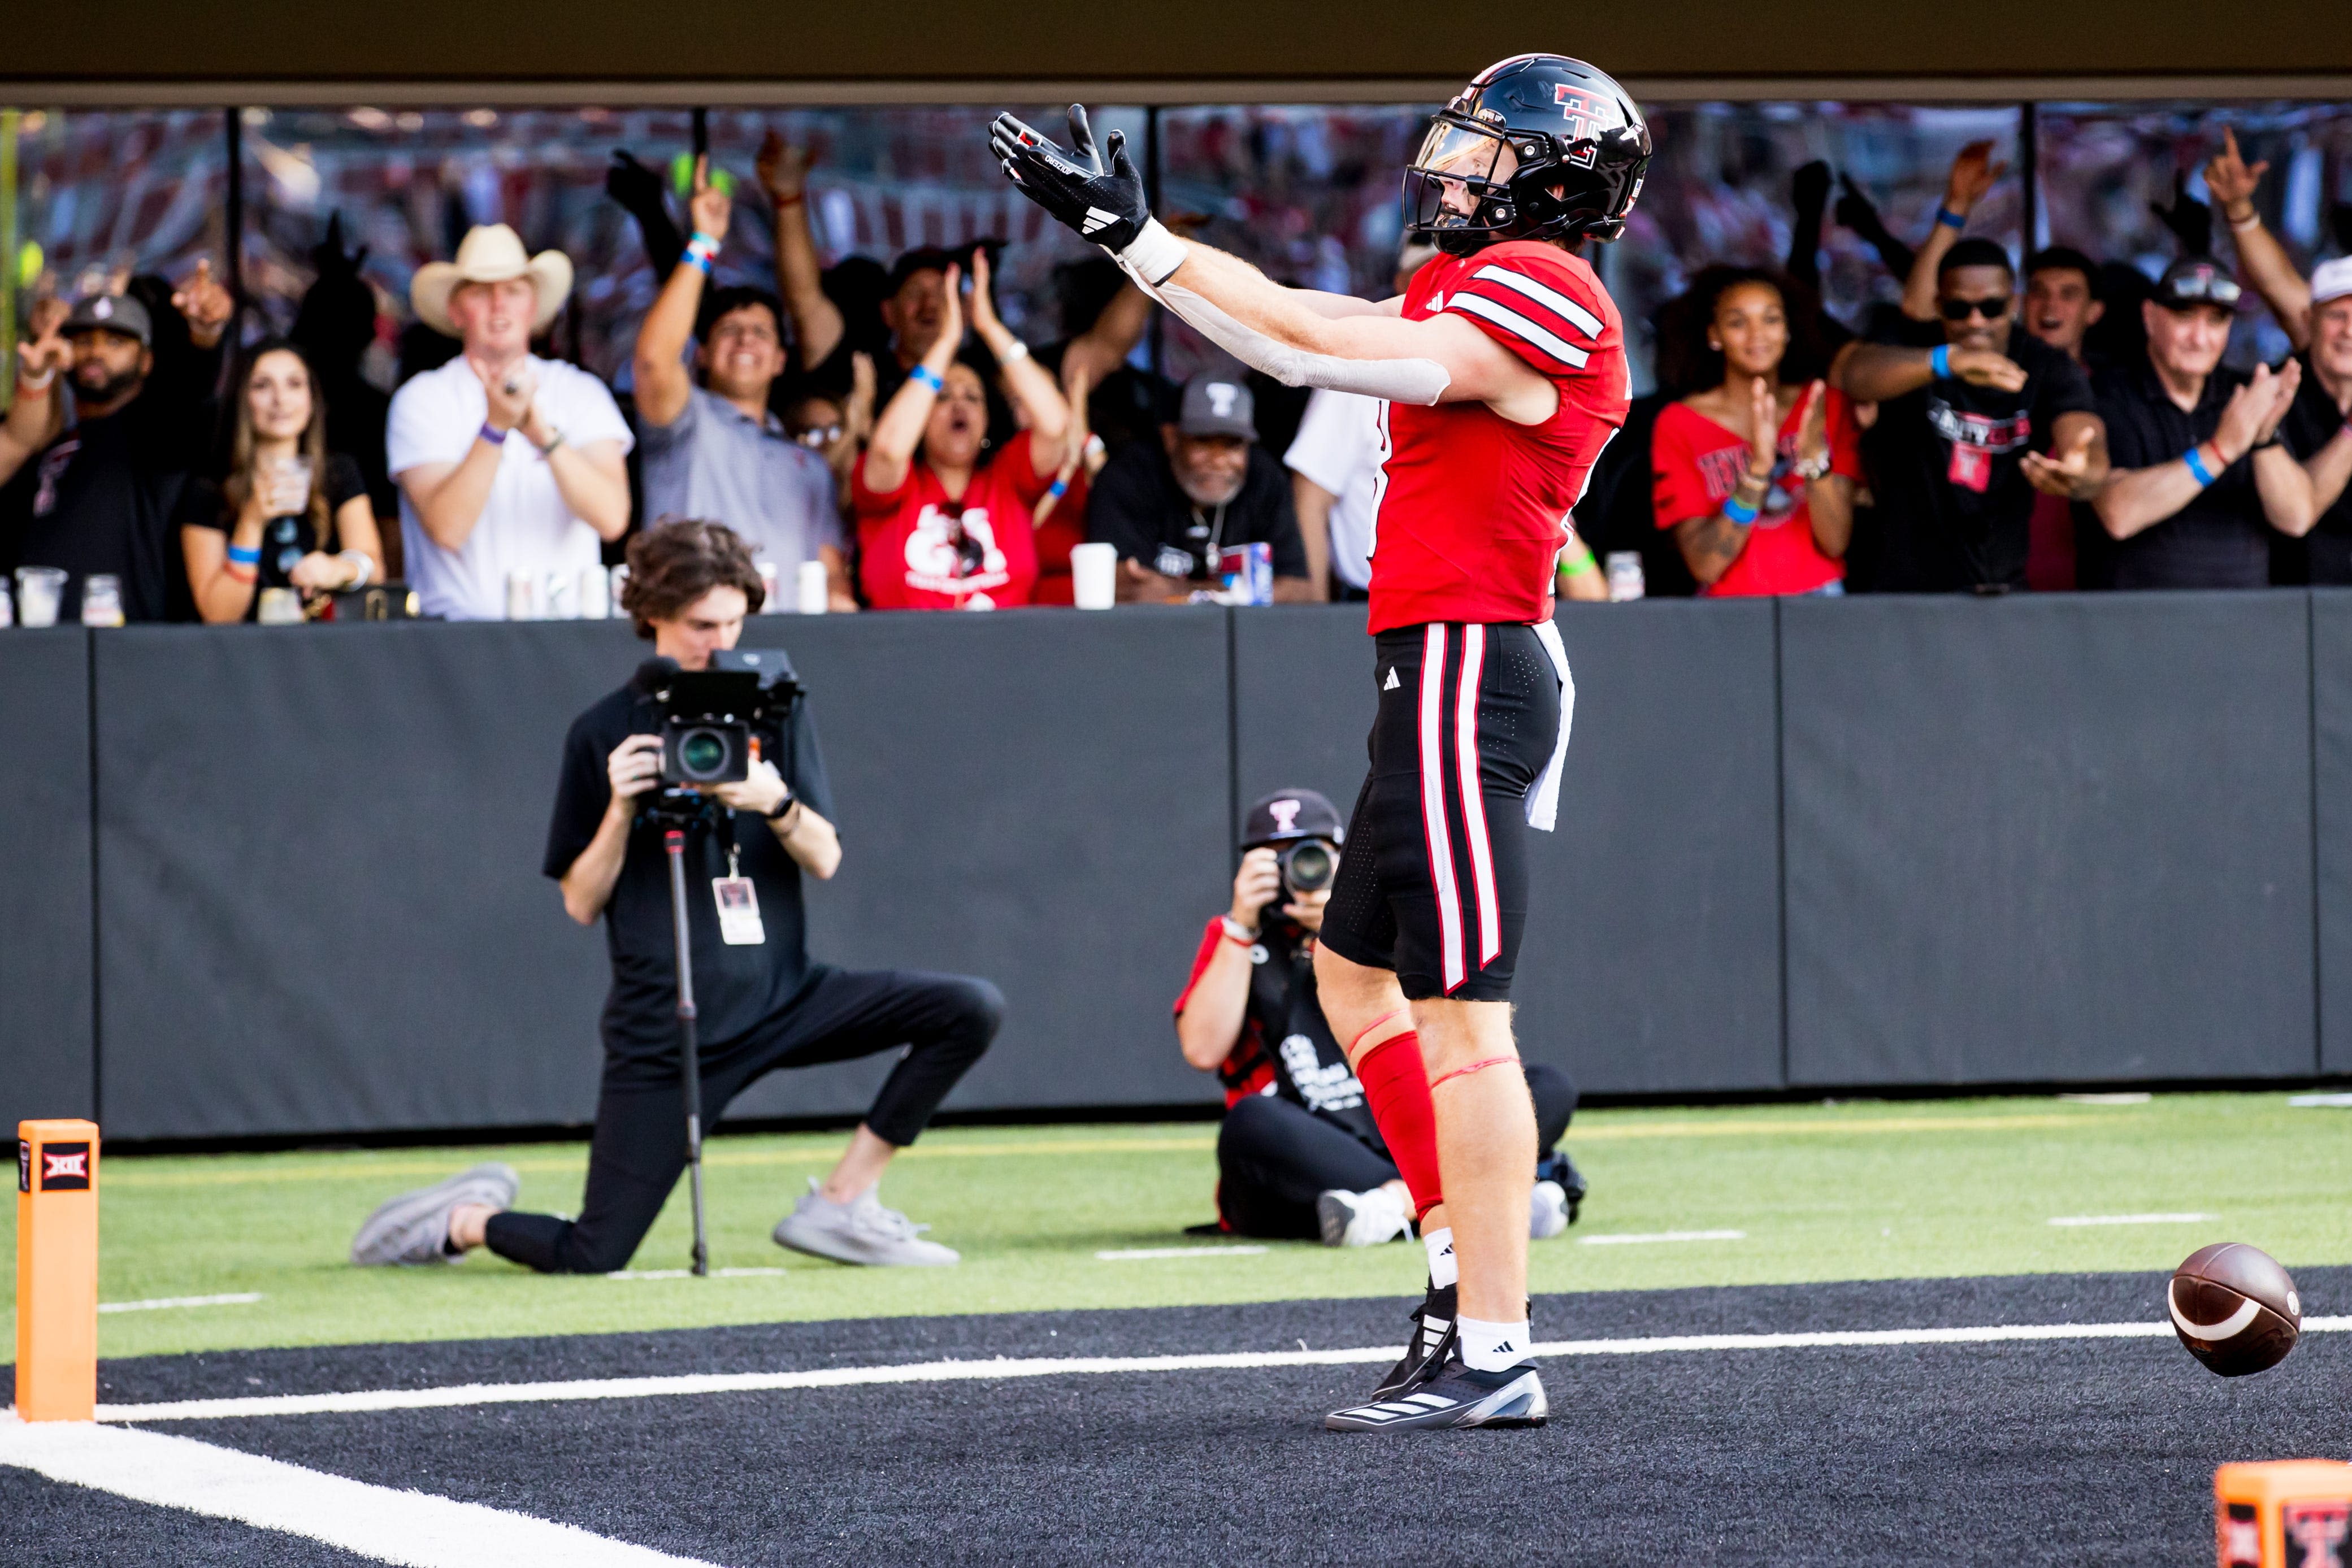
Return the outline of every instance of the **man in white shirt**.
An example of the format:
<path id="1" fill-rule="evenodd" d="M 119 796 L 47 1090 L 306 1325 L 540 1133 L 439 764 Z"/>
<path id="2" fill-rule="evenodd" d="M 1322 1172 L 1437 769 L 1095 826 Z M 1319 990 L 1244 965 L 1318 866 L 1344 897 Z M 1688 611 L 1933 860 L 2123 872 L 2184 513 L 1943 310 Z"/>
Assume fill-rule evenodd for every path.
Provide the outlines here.
<path id="1" fill-rule="evenodd" d="M 582 571 L 601 562 L 600 540 L 617 540 L 625 531 L 631 516 L 625 457 L 634 438 L 606 387 L 588 371 L 530 354 L 530 338 L 551 323 L 570 291 L 572 267 L 559 251 L 529 256 L 512 228 L 496 224 L 469 231 L 454 264 L 432 263 L 418 269 L 411 294 L 419 319 L 464 343 L 461 356 L 404 384 L 393 398 L 387 436 L 387 465 L 399 487 L 406 569 L 425 613 L 455 620 L 504 618 L 509 574 L 523 573 L 538 595 L 552 579 L 575 584 Z"/>
<path id="2" fill-rule="evenodd" d="M 1379 476 L 1386 454 L 1381 400 L 1352 392 L 1318 388 L 1312 395 L 1284 463 L 1292 474 L 1294 504 L 1307 552 L 1309 578 L 1318 597 L 1365 599 L 1370 583 L 1374 517 L 1379 506 Z M 1437 253 L 1431 245 L 1417 241 L 1405 245 L 1399 256 L 1393 288 L 1401 296 L 1417 270 Z"/>

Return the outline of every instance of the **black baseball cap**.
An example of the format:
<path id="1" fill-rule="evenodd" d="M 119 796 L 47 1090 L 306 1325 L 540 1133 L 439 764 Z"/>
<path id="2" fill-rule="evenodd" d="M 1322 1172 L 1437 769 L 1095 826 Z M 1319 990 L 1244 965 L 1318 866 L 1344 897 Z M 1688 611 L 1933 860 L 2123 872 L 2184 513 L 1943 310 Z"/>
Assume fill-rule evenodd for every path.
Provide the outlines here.
<path id="1" fill-rule="evenodd" d="M 1285 789 L 1267 795 L 1252 806 L 1245 819 L 1242 847 L 1247 849 L 1307 838 L 1323 839 L 1336 844 L 1344 842 L 1344 822 L 1328 799 L 1317 791 L 1305 789 Z"/>
<path id="2" fill-rule="evenodd" d="M 1184 384 L 1178 424 L 1182 434 L 1192 437 L 1226 437 L 1255 442 L 1254 398 L 1246 383 L 1230 376 L 1202 371 Z"/>
<path id="3" fill-rule="evenodd" d="M 2241 286 L 2213 260 L 2204 257 L 2182 257 L 2170 264 L 2160 277 L 2151 298 L 2155 303 L 2168 309 L 2182 310 L 2202 306 L 2211 306 L 2233 312 L 2242 295 Z"/>
<path id="4" fill-rule="evenodd" d="M 147 308 L 136 297 L 100 292 L 84 297 L 75 304 L 59 331 L 68 338 L 93 331 L 108 330 L 136 339 L 142 346 L 152 346 L 152 325 Z"/>
<path id="5" fill-rule="evenodd" d="M 886 297 L 894 296 L 908 280 L 920 272 L 934 271 L 943 274 L 951 266 L 965 266 L 968 272 L 968 257 L 940 247 L 926 246 L 908 250 L 899 256 L 890 269 L 885 292 Z"/>

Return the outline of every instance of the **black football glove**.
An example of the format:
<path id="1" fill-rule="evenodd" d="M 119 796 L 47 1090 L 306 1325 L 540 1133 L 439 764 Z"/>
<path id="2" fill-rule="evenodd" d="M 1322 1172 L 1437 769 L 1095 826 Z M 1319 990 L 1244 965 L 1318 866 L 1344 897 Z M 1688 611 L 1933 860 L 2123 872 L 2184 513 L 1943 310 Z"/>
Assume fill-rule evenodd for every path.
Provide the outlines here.
<path id="1" fill-rule="evenodd" d="M 1124 132 L 1114 129 L 1108 135 L 1109 167 L 1106 170 L 1083 107 L 1073 103 L 1068 111 L 1068 126 L 1076 158 L 1010 113 L 1001 114 L 991 125 L 991 146 L 1005 172 L 1027 196 L 1069 229 L 1116 255 L 1130 245 L 1152 220 L 1141 176 L 1126 152 Z"/>

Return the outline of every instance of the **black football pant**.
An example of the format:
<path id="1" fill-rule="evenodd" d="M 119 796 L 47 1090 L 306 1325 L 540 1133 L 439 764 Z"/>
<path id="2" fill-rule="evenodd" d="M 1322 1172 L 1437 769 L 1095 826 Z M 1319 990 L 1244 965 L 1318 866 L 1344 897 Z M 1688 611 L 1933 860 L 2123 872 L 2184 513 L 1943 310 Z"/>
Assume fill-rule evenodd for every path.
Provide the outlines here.
<path id="1" fill-rule="evenodd" d="M 993 985 L 977 978 L 916 972 L 823 970 L 790 1003 L 740 1036 L 700 1051 L 704 1126 L 716 1127 L 732 1097 L 770 1071 L 856 1059 L 904 1047 L 906 1052 L 884 1083 L 864 1122 L 876 1134 L 898 1147 L 911 1145 L 949 1091 L 984 1052 L 1003 1020 L 1003 998 Z M 609 1064 L 593 1131 L 583 1205 L 578 1219 L 505 1211 L 488 1220 L 486 1244 L 499 1255 L 543 1272 L 604 1273 L 625 1268 L 686 1166 L 683 1085 L 615 1085 Z"/>
<path id="2" fill-rule="evenodd" d="M 1386 1154 L 1291 1101 L 1263 1093 L 1241 1100 L 1227 1109 L 1218 1139 L 1219 1206 L 1226 1225 L 1235 1233 L 1265 1239 L 1310 1239 L 1320 1238 L 1315 1201 L 1326 1190 L 1364 1191 L 1400 1177 L 1398 1169 Z M 1569 1126 L 1579 1094 L 1567 1072 L 1546 1064 L 1525 1064 L 1524 1070 L 1536 1110 L 1539 1158 L 1549 1155 Z"/>

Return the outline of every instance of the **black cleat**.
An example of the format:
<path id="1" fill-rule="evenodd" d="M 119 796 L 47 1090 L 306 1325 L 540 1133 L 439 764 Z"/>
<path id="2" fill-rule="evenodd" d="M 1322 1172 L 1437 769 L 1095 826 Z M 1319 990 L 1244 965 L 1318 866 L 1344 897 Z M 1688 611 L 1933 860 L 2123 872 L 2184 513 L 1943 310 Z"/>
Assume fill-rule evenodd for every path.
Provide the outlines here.
<path id="1" fill-rule="evenodd" d="M 1442 1287 L 1429 1286 L 1424 1300 L 1410 1316 L 1414 1327 L 1403 1355 L 1372 1393 L 1372 1402 L 1392 1399 L 1434 1374 L 1454 1351 L 1459 1338 L 1455 1323 L 1457 1286 Z"/>
<path id="2" fill-rule="evenodd" d="M 1530 1362 L 1495 1373 L 1472 1369 L 1455 1356 L 1444 1363 L 1435 1372 L 1397 1396 L 1337 1411 L 1325 1417 L 1328 1430 L 1345 1432 L 1541 1427 L 1548 1420 L 1548 1404 L 1537 1368 Z"/>

